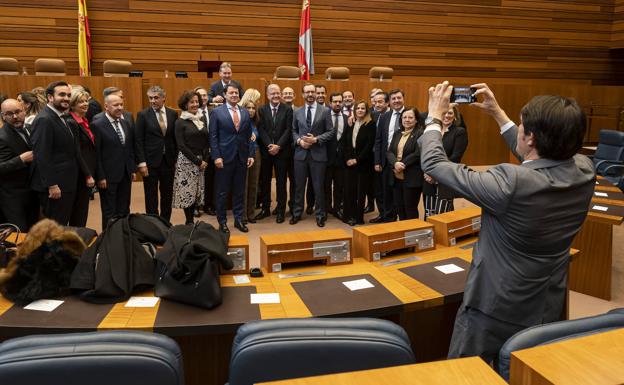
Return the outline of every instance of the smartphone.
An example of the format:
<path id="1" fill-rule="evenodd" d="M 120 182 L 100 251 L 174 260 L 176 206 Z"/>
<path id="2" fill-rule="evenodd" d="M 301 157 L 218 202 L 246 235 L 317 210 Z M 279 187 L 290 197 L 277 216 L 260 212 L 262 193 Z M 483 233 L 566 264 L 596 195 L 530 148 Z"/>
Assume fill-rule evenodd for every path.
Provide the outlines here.
<path id="1" fill-rule="evenodd" d="M 467 104 L 472 103 L 477 101 L 474 94 L 477 90 L 476 88 L 466 87 L 454 87 L 450 99 L 450 103 Z"/>

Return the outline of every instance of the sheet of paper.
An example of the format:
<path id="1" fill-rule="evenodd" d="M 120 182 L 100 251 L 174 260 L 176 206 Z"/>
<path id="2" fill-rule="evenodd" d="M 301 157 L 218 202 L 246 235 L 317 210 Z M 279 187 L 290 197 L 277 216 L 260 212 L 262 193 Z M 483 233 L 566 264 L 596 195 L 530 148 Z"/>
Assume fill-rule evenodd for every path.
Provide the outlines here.
<path id="1" fill-rule="evenodd" d="M 251 304 L 265 304 L 280 303 L 280 298 L 279 293 L 254 293 L 249 295 L 252 297 L 250 298 Z"/>
<path id="2" fill-rule="evenodd" d="M 129 299 L 125 305 L 125 307 L 144 307 L 146 308 L 155 307 L 159 300 L 159 298 L 157 297 L 142 297 L 134 296 Z"/>
<path id="3" fill-rule="evenodd" d="M 449 264 L 445 265 L 435 266 L 435 270 L 436 269 L 445 274 L 450 274 L 459 272 L 464 271 L 464 269 L 454 264 Z"/>
<path id="4" fill-rule="evenodd" d="M 367 280 L 365 279 L 360 279 L 358 280 L 342 282 L 346 287 L 353 291 L 369 288 L 373 288 L 375 286 Z"/>
<path id="5" fill-rule="evenodd" d="M 235 284 L 245 284 L 250 283 L 250 277 L 247 275 L 234 275 L 233 278 Z"/>
<path id="6" fill-rule="evenodd" d="M 594 192 L 595 196 L 602 197 L 608 197 L 608 194 L 603 192 L 599 192 L 598 191 Z"/>
<path id="7" fill-rule="evenodd" d="M 592 208 L 592 210 L 601 211 L 605 212 L 608 211 L 608 207 L 600 206 L 598 205 L 594 205 Z"/>
<path id="8" fill-rule="evenodd" d="M 43 311 L 50 312 L 54 310 L 64 302 L 59 300 L 42 299 L 38 300 L 32 302 L 23 308 L 27 310 Z"/>

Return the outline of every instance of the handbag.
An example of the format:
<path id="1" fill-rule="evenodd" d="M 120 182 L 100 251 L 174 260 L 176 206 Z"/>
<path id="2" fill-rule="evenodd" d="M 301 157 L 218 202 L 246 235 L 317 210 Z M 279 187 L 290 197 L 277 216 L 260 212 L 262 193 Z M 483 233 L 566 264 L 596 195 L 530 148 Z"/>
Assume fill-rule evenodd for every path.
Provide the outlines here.
<path id="1" fill-rule="evenodd" d="M 233 262 L 227 256 L 227 246 L 230 236 L 219 231 L 209 224 L 199 221 L 192 225 L 179 225 L 171 228 L 166 242 L 162 249 L 158 251 L 155 257 L 156 261 L 155 296 L 208 309 L 212 309 L 222 303 L 222 295 L 219 274 L 219 267 L 229 270 L 233 268 Z"/>

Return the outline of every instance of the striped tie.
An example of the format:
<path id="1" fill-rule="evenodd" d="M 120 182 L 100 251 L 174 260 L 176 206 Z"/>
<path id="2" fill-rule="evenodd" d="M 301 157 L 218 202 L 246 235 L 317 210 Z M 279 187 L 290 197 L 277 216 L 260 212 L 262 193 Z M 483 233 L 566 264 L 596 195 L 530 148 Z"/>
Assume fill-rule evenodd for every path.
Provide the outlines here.
<path id="1" fill-rule="evenodd" d="M 120 141 L 122 145 L 125 145 L 125 138 L 122 130 L 119 124 L 120 123 L 119 120 L 114 120 L 113 123 L 114 128 Z"/>

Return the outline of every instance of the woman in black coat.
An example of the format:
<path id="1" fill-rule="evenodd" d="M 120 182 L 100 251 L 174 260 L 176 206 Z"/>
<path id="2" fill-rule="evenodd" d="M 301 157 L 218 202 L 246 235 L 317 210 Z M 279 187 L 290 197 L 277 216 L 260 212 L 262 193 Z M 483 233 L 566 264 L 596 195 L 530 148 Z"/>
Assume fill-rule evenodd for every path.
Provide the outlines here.
<path id="1" fill-rule="evenodd" d="M 355 120 L 353 125 L 346 128 L 343 140 L 341 140 L 342 150 L 346 164 L 346 178 L 344 200 L 344 212 L 345 222 L 352 226 L 356 224 L 364 224 L 364 211 L 367 188 L 372 183 L 371 172 L 373 168 L 373 148 L 375 137 L 376 125 L 370 114 L 370 110 L 365 100 L 357 101 L 354 112 Z"/>
<path id="2" fill-rule="evenodd" d="M 404 109 L 400 117 L 400 130 L 395 132 L 388 150 L 386 154 L 388 162 L 393 168 L 393 174 L 389 183 L 393 186 L 393 192 L 394 204 L 400 220 L 418 218 L 418 206 L 423 185 L 424 179 L 420 163 L 420 150 L 417 141 L 423 132 L 422 123 L 419 112 L 416 108 L 413 107 Z"/>
<path id="3" fill-rule="evenodd" d="M 75 198 L 69 223 L 70 226 L 81 227 L 86 226 L 88 216 L 89 202 L 95 182 L 94 178 L 97 162 L 95 137 L 89 126 L 86 116 L 89 104 L 89 94 L 81 88 L 77 88 L 72 91 L 70 101 L 70 117 L 66 120 L 74 135 L 78 149 L 80 170 L 79 175 Z"/>
<path id="4" fill-rule="evenodd" d="M 452 107 L 445 114 L 442 121 L 442 143 L 446 154 L 451 162 L 460 163 L 462 157 L 466 150 L 468 143 L 468 139 L 466 129 L 461 126 L 458 118 L 459 114 L 456 107 Z M 430 175 L 424 174 L 425 182 L 423 186 L 423 194 L 425 214 L 425 219 L 429 216 L 438 214 L 454 210 L 453 200 L 455 195 L 451 189 L 439 184 Z"/>

